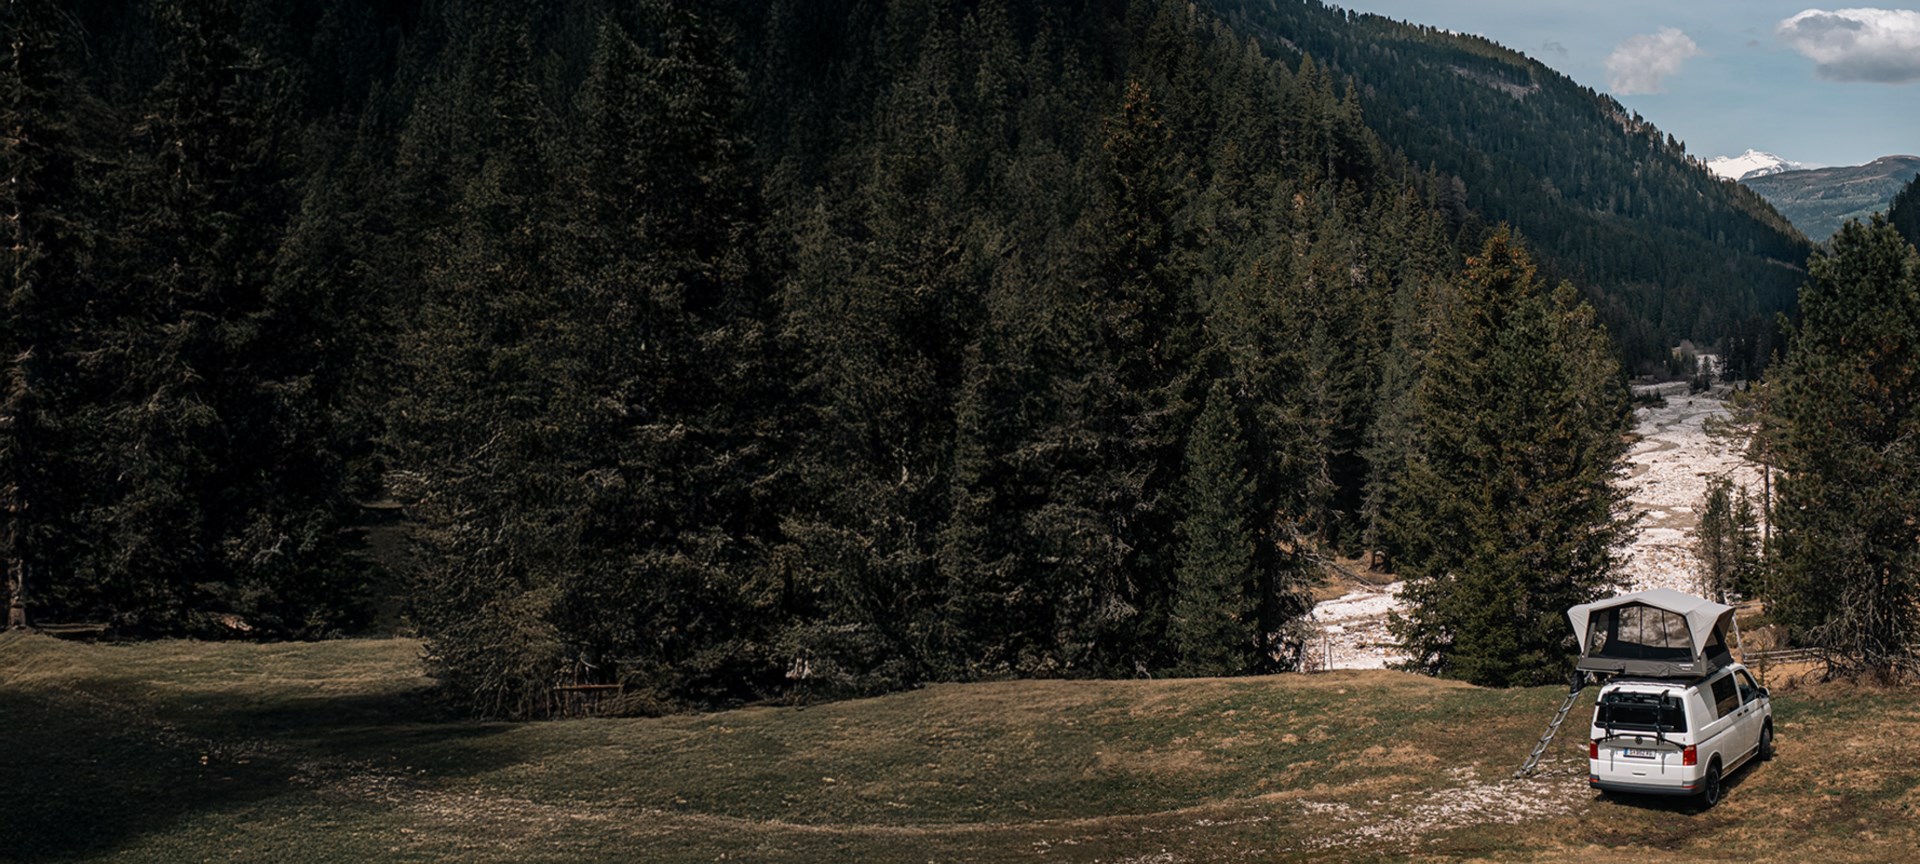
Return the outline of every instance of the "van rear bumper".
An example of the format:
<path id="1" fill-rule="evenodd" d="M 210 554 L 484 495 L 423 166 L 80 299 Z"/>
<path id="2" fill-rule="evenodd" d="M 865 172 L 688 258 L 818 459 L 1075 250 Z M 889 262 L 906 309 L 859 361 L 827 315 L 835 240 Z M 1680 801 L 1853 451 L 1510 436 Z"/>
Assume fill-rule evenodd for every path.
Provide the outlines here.
<path id="1" fill-rule="evenodd" d="M 1684 796 L 1697 794 L 1699 790 L 1698 784 L 1681 785 L 1677 784 L 1652 784 L 1630 783 L 1602 779 L 1594 775 L 1589 775 L 1589 784 L 1591 788 L 1611 792 L 1653 795 Z"/>

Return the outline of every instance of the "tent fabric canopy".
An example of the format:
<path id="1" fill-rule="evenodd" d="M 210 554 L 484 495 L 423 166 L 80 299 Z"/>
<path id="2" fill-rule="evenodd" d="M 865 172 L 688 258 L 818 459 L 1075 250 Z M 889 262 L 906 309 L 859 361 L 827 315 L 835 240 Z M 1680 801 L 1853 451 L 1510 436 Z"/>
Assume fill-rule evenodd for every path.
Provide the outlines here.
<path id="1" fill-rule="evenodd" d="M 1656 588 L 1571 607 L 1568 614 L 1583 654 L 1588 652 L 1589 622 L 1594 613 L 1638 604 L 1677 614 L 1685 619 L 1694 657 L 1704 656 L 1710 639 L 1718 624 L 1733 614 L 1733 607 L 1665 588 Z"/>

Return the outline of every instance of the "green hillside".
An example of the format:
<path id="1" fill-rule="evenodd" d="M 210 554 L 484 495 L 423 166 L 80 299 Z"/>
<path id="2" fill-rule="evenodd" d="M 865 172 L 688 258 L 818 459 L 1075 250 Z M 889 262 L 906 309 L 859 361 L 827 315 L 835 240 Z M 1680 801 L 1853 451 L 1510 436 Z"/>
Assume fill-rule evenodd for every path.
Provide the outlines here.
<path id="1" fill-rule="evenodd" d="M 1780 759 L 1735 776 L 1727 801 L 1705 814 L 1663 802 L 1611 802 L 1585 789 L 1577 738 L 1555 748 L 1572 766 L 1523 783 L 1504 780 L 1558 700 L 1555 688 L 1489 690 L 1388 672 L 1166 681 L 1035 681 L 954 685 L 806 708 L 758 707 L 704 715 L 508 724 L 453 720 L 435 710 L 414 640 L 251 645 L 166 641 L 112 647 L 0 634 L 0 722 L 8 731 L 8 782 L 0 787 L 0 860 L 67 861 L 766 861 L 1364 861 L 1414 858 L 1884 861 L 1902 858 L 1920 839 L 1920 693 L 1830 688 L 1779 693 Z"/>
<path id="2" fill-rule="evenodd" d="M 1312 0 L 1221 0 L 1215 4 L 1240 32 L 1260 38 L 1267 51 L 1285 57 L 1305 52 L 1358 83 L 1368 123 L 1389 146 L 1462 181 L 1458 200 L 1485 219 L 1509 221 L 1532 241 L 1557 271 L 1590 289 L 1629 359 L 1657 358 L 1682 337 L 1708 342 L 1792 307 L 1809 247 L 1798 232 L 1751 190 L 1715 178 L 1674 139 L 1610 98 L 1524 55 L 1486 39 L 1347 11 Z"/>
<path id="3" fill-rule="evenodd" d="M 1887 156 L 1864 165 L 1834 167 L 1785 172 L 1746 179 L 1742 183 L 1760 194 L 1812 239 L 1822 241 L 1828 239 L 1848 220 L 1867 220 L 1875 213 L 1885 211 L 1892 199 L 1920 174 L 1920 156 Z"/>

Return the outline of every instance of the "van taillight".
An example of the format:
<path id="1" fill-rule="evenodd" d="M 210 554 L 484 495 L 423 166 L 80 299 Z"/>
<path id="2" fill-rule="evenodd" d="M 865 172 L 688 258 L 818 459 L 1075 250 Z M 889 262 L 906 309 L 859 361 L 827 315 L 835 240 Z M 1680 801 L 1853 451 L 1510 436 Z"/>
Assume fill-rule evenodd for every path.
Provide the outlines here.
<path id="1" fill-rule="evenodd" d="M 1599 743 L 1596 739 L 1590 742 L 1589 753 L 1589 758 L 1595 760 L 1599 759 Z"/>
<path id="2" fill-rule="evenodd" d="M 1683 766 L 1692 766 L 1697 765 L 1698 757 L 1697 746 L 1689 745 L 1684 748 L 1682 755 L 1682 762 Z"/>

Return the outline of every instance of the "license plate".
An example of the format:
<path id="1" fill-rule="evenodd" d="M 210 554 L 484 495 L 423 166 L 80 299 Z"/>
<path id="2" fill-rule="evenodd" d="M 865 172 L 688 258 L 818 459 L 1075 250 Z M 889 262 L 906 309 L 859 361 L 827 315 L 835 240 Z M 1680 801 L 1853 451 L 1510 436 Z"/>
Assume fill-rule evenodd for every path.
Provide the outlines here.
<path id="1" fill-rule="evenodd" d="M 1656 751 L 1642 749 L 1626 748 L 1622 748 L 1622 755 L 1627 758 L 1642 759 L 1654 759 L 1658 757 Z"/>

